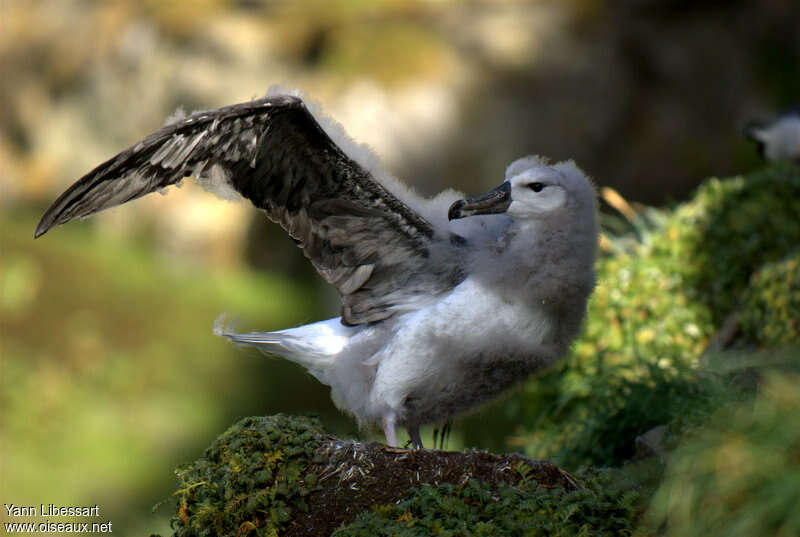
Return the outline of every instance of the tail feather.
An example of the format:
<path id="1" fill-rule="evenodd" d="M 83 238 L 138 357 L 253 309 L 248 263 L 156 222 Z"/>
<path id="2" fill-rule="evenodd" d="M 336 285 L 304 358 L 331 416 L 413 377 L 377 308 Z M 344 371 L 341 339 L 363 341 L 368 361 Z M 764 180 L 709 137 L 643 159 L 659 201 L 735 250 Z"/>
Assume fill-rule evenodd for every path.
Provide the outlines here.
<path id="1" fill-rule="evenodd" d="M 286 338 L 274 332 L 254 332 L 246 333 L 224 332 L 218 335 L 225 337 L 234 343 L 255 346 L 262 350 L 271 354 L 278 354 L 282 356 L 290 350 L 286 344 Z"/>
<path id="2" fill-rule="evenodd" d="M 338 353 L 347 345 L 352 328 L 341 325 L 339 318 L 319 322 L 290 329 L 272 332 L 260 332 L 238 333 L 232 330 L 224 321 L 224 314 L 215 322 L 214 333 L 238 344 L 249 345 L 257 348 L 266 354 L 279 356 L 303 366 L 320 381 L 325 382 L 325 373 L 333 363 Z"/>

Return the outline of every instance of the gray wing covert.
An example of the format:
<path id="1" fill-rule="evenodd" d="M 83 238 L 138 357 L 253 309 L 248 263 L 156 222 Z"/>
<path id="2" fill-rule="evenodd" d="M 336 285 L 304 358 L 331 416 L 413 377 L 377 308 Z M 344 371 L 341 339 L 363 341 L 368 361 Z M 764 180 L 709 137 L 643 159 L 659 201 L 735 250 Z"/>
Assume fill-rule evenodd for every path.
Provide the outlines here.
<path id="1" fill-rule="evenodd" d="M 318 272 L 342 294 L 342 323 L 359 324 L 382 320 L 427 296 L 450 289 L 463 277 L 457 262 L 431 263 L 431 255 L 438 246 L 431 224 L 399 200 L 349 157 L 328 137 L 299 98 L 279 95 L 192 115 L 162 128 L 94 169 L 64 192 L 43 215 L 34 235 L 38 237 L 56 225 L 112 207 L 180 182 L 187 175 L 227 184 L 264 211 L 270 219 L 280 224 L 297 242 Z"/>

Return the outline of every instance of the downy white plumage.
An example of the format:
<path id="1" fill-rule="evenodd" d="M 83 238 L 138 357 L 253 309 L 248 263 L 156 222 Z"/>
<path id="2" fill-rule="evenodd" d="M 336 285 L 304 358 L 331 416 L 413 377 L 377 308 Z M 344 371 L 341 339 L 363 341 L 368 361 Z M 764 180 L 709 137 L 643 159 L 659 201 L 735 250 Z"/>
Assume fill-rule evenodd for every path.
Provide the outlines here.
<path id="1" fill-rule="evenodd" d="M 504 183 L 484 195 L 469 198 L 450 190 L 430 199 L 421 198 L 378 169 L 367 152 L 342 135 L 339 125 L 311 111 L 294 95 L 270 95 L 263 99 L 179 118 L 88 173 L 59 197 L 45 214 L 36 231 L 37 238 L 52 227 L 176 184 L 189 174 L 241 194 L 287 230 L 323 277 L 338 288 L 342 298 L 342 316 L 286 330 L 238 334 L 218 323 L 214 332 L 240 344 L 250 345 L 301 364 L 320 381 L 330 386 L 335 403 L 365 424 L 381 422 L 389 445 L 398 445 L 395 425 L 407 427 L 414 446 L 421 447 L 419 426 L 440 423 L 482 404 L 563 356 L 579 330 L 594 283 L 593 268 L 597 238 L 595 189 L 572 161 L 550 164 L 541 157 L 522 158 L 508 166 Z"/>

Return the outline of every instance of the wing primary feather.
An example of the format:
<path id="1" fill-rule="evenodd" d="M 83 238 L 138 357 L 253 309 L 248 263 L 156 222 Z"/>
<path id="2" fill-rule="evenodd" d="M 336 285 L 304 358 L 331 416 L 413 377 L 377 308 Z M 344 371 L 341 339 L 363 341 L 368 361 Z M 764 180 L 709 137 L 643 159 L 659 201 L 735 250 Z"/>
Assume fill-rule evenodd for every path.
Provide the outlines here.
<path id="1" fill-rule="evenodd" d="M 454 248 L 449 239 L 436 240 L 432 225 L 394 195 L 333 142 L 299 98 L 290 96 L 275 96 L 194 114 L 166 125 L 91 171 L 60 195 L 43 216 L 34 233 L 37 238 L 55 226 L 164 189 L 194 174 L 208 190 L 225 193 L 234 190 L 264 211 L 270 219 L 280 224 L 304 251 L 318 272 L 342 294 L 342 322 L 348 326 L 382 320 L 405 308 L 417 307 L 420 299 L 450 289 L 463 277 L 459 256 L 438 255 L 437 259 L 448 258 L 444 267 L 429 266 L 431 248 Z"/>

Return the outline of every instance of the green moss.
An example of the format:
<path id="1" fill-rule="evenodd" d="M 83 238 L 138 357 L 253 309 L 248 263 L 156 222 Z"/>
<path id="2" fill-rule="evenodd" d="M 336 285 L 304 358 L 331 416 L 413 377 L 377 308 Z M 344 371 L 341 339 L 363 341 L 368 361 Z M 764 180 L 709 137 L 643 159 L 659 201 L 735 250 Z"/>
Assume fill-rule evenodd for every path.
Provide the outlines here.
<path id="1" fill-rule="evenodd" d="M 766 263 L 780 260 L 800 242 L 800 167 L 780 164 L 748 175 L 723 180 L 711 178 L 698 189 L 693 199 L 660 218 L 648 228 L 637 230 L 639 240 L 601 259 L 598 264 L 598 285 L 590 303 L 586 329 L 574 353 L 585 362 L 599 355 L 605 365 L 628 364 L 642 356 L 665 361 L 664 366 L 674 360 L 692 361 L 702 352 L 710 336 L 737 306 L 753 272 Z M 616 242 L 625 242 L 626 237 L 618 237 Z"/>
<path id="2" fill-rule="evenodd" d="M 713 375 L 698 377 L 685 372 L 680 375 L 670 375 L 655 367 L 649 377 L 636 380 L 623 380 L 596 395 L 594 413 L 579 422 L 580 426 L 570 439 L 570 444 L 562 445 L 559 457 L 567 467 L 572 467 L 602 461 L 608 464 L 620 465 L 636 456 L 636 438 L 652 428 L 680 420 L 681 424 L 696 423 L 701 421 L 722 404 L 738 400 L 741 396 L 739 390 L 732 389 L 724 377 Z M 670 427 L 670 433 L 679 433 L 684 427 Z"/>
<path id="3" fill-rule="evenodd" d="M 780 260 L 800 243 L 800 168 L 789 164 L 777 164 L 747 175 L 723 180 L 711 179 L 699 188 L 693 200 L 677 209 L 667 227 L 665 236 L 655 244 L 654 254 L 667 253 L 680 260 L 677 273 L 696 300 L 708 307 L 716 327 L 736 308 L 753 272 L 766 263 Z"/>
<path id="4" fill-rule="evenodd" d="M 764 346 L 773 347 L 783 345 L 800 345 L 800 251 L 796 251 L 781 261 L 766 264 L 751 277 L 750 285 L 744 294 L 739 319 L 740 327 L 747 338 Z"/>
<path id="5" fill-rule="evenodd" d="M 332 536 L 339 537 L 422 536 L 516 536 L 616 536 L 628 534 L 633 530 L 639 496 L 628 482 L 618 480 L 614 472 L 606 470 L 595 470 L 578 475 L 584 488 L 575 490 L 537 488 L 535 480 L 520 488 L 503 485 L 496 489 L 472 479 L 462 487 L 450 484 L 412 489 L 404 500 L 397 504 L 376 507 L 372 512 L 363 513 L 352 523 L 339 528 Z"/>
<path id="6" fill-rule="evenodd" d="M 679 537 L 752 536 L 779 536 L 800 535 L 800 511 L 797 503 L 800 496 L 800 392 L 796 389 L 800 381 L 800 375 L 774 372 L 767 375 L 759 394 L 752 403 L 722 408 L 703 430 L 696 431 L 685 445 L 678 448 L 671 459 L 664 483 L 657 493 L 647 516 L 648 523 L 652 528 L 667 526 L 666 535 Z"/>
<path id="7" fill-rule="evenodd" d="M 266 417 L 251 417 L 241 420 L 222 435 L 206 450 L 204 457 L 177 470 L 180 486 L 176 494 L 179 506 L 177 515 L 172 522 L 176 537 L 238 535 L 276 535 L 291 520 L 293 509 L 309 510 L 304 498 L 315 489 L 316 476 L 307 472 L 321 440 L 322 429 L 316 420 L 278 415 Z"/>
<path id="8" fill-rule="evenodd" d="M 723 180 L 711 178 L 698 189 L 693 199 L 661 217 L 650 226 L 637 229 L 638 241 L 630 242 L 629 236 L 612 239 L 627 246 L 616 248 L 612 255 L 603 256 L 597 264 L 598 286 L 591 300 L 584 334 L 575 347 L 575 355 L 584 372 L 591 375 L 600 367 L 642 364 L 642 356 L 664 368 L 676 362 L 693 363 L 705 348 L 709 338 L 740 302 L 752 274 L 766 263 L 778 261 L 800 244 L 800 168 L 784 163 L 748 175 Z M 628 374 L 637 374 L 636 366 Z"/>

